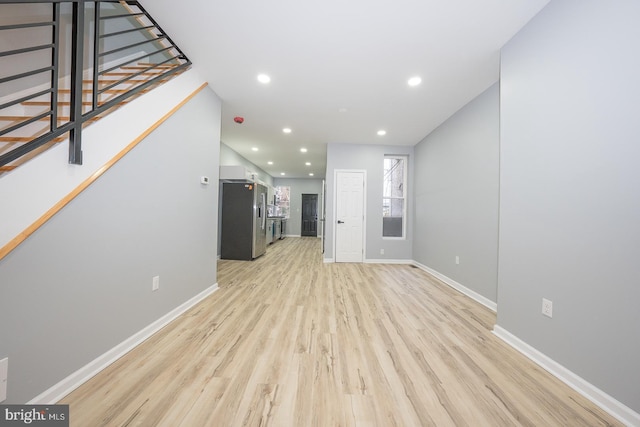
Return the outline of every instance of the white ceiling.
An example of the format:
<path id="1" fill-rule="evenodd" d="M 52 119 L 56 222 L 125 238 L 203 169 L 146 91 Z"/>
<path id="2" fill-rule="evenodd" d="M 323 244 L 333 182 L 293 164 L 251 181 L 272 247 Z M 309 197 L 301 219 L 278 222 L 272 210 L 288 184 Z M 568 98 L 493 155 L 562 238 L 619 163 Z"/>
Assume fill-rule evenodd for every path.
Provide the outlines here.
<path id="1" fill-rule="evenodd" d="M 313 2 L 306 0 L 182 0 L 178 2 L 167 0 L 143 1 L 143 5 L 190 59 L 222 100 L 222 142 L 275 177 L 285 172 L 285 177 L 324 177 L 326 164 L 326 144 L 333 143 L 415 145 L 460 108 L 499 79 L 499 49 L 550 0 L 326 0 Z M 422 85 L 409 87 L 406 80 L 415 75 L 422 76 Z M 256 80 L 259 73 L 267 73 L 272 81 L 265 86 Z M 246 120 L 240 126 L 232 120 L 240 115 Z M 388 132 L 383 138 L 376 134 L 381 128 Z M 281 131 L 285 126 L 293 130 L 288 136 Z M 300 152 L 301 146 L 308 149 L 306 155 Z"/>

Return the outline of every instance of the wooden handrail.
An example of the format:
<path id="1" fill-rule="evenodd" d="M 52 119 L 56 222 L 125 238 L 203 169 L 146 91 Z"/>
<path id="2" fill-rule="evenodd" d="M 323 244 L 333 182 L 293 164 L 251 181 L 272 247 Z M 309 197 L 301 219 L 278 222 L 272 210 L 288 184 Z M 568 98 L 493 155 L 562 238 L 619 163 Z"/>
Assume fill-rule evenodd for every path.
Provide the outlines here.
<path id="1" fill-rule="evenodd" d="M 32 224 L 14 238 L 0 249 L 0 261 L 17 247 L 74 199 L 83 191 L 92 184 L 109 169 L 120 160 L 152 132 L 174 114 L 209 84 L 205 83 L 198 88 L 141 134 L 114 157 L 85 180 Z"/>

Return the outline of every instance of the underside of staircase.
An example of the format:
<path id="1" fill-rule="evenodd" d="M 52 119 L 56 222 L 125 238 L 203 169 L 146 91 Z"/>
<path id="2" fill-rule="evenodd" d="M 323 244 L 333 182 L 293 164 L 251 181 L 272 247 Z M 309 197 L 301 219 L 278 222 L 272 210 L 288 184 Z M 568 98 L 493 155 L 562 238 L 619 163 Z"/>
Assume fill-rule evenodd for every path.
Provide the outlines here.
<path id="1" fill-rule="evenodd" d="M 7 41 L 0 43 L 0 178 L 54 145 L 67 141 L 70 145 L 69 163 L 82 164 L 81 145 L 82 128 L 86 127 L 123 105 L 188 69 L 191 63 L 152 19 L 137 1 L 95 1 L 85 2 L 81 0 L 24 3 L 18 4 L 0 0 L 0 39 Z"/>

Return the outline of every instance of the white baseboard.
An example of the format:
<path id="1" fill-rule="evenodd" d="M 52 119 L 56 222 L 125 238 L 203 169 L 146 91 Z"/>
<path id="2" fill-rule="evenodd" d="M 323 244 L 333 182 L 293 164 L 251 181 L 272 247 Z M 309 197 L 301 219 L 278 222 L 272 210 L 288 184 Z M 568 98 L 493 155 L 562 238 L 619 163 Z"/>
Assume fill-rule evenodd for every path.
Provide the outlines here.
<path id="1" fill-rule="evenodd" d="M 364 263 L 377 264 L 406 264 L 410 265 L 414 263 L 412 260 L 400 259 L 366 259 L 365 258 Z"/>
<path id="2" fill-rule="evenodd" d="M 54 404 L 80 386 L 114 362 L 150 337 L 158 331 L 192 307 L 210 295 L 218 289 L 218 284 L 216 283 L 174 309 L 113 348 L 78 370 L 39 395 L 29 401 L 28 404 Z"/>
<path id="3" fill-rule="evenodd" d="M 495 325 L 493 331 L 495 335 L 550 373 L 613 416 L 623 423 L 628 426 L 640 426 L 640 414 L 625 405 L 590 383 L 523 341 L 500 326 Z"/>
<path id="4" fill-rule="evenodd" d="M 369 264 L 410 264 L 413 263 L 409 260 L 404 260 L 382 259 L 365 259 L 362 263 Z M 336 263 L 335 258 L 323 258 L 323 263 Z"/>
<path id="5" fill-rule="evenodd" d="M 432 275 L 446 284 L 495 312 L 497 312 L 497 303 L 496 303 L 474 291 L 461 284 L 434 270 L 414 260 L 412 264 Z"/>

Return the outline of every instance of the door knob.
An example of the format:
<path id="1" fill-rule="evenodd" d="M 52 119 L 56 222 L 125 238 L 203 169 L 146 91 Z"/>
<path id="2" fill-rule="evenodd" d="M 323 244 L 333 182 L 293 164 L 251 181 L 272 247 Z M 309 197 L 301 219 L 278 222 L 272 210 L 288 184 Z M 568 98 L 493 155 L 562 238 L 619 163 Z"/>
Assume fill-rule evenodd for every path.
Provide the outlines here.
<path id="1" fill-rule="evenodd" d="M 339 224 L 343 224 L 344 222 L 345 221 L 338 220 L 337 223 Z"/>

